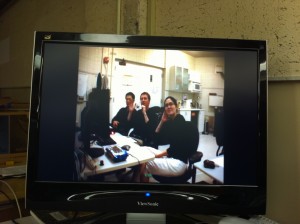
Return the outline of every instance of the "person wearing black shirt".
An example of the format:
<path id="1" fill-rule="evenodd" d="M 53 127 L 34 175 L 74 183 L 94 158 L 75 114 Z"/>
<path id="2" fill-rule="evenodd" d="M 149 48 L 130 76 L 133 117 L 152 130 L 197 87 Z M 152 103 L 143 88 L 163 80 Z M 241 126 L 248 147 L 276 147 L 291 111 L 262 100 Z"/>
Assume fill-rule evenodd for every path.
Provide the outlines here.
<path id="1" fill-rule="evenodd" d="M 156 146 L 154 142 L 154 137 L 155 129 L 159 121 L 160 107 L 149 107 L 150 105 L 151 98 L 149 93 L 145 92 L 143 92 L 140 96 L 141 107 L 140 111 L 139 109 L 133 119 L 133 124 L 134 130 L 131 134 L 132 137 L 139 139 L 143 141 L 143 146 L 149 146 L 156 147 Z"/>
<path id="2" fill-rule="evenodd" d="M 124 135 L 128 135 L 129 130 L 133 127 L 132 122 L 133 118 L 137 112 L 135 109 L 134 100 L 135 102 L 135 96 L 132 92 L 128 92 L 125 96 L 126 103 L 126 107 L 121 108 L 115 116 L 113 117 L 112 121 L 112 125 L 115 131 L 119 132 L 119 133 Z"/>
<path id="3" fill-rule="evenodd" d="M 182 115 L 178 113 L 177 100 L 170 96 L 165 99 L 164 104 L 165 109 L 160 121 L 155 131 L 155 138 L 157 142 L 163 141 L 167 141 L 170 145 L 168 149 L 162 151 L 152 148 L 148 147 L 155 155 L 155 159 L 146 163 L 141 165 L 140 182 L 149 182 L 149 175 L 156 175 L 169 177 L 182 175 L 187 169 L 187 165 L 188 159 L 191 154 L 188 145 L 184 136 L 187 134 L 189 134 L 185 127 L 186 123 L 185 119 Z"/>

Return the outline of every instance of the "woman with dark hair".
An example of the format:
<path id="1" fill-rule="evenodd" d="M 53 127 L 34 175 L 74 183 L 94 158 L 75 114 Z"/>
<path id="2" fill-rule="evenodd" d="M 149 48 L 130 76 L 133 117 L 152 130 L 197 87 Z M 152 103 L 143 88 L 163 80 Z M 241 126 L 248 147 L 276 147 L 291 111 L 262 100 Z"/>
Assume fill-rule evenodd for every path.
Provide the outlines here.
<path id="1" fill-rule="evenodd" d="M 185 130 L 186 122 L 184 118 L 178 111 L 177 101 L 173 96 L 168 96 L 164 101 L 164 112 L 162 117 L 155 131 L 155 137 L 158 144 L 162 141 L 170 145 L 168 149 L 162 151 L 149 148 L 155 155 L 155 159 L 146 163 L 142 165 L 140 178 L 141 182 L 148 182 L 151 175 L 156 175 L 170 177 L 179 176 L 185 173 L 187 169 L 188 158 L 191 154 L 188 148 L 187 143 L 184 137 L 187 133 L 186 134 L 187 130 Z"/>

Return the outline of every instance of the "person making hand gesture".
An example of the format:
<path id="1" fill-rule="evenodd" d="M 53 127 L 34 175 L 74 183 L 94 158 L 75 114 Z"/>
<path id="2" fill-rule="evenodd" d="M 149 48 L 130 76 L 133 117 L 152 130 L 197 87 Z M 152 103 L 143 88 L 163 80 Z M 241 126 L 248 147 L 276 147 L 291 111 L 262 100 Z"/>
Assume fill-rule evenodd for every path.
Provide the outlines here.
<path id="1" fill-rule="evenodd" d="M 135 96 L 132 92 L 128 92 L 125 96 L 126 103 L 126 107 L 121 108 L 112 120 L 112 125 L 115 131 L 121 133 L 119 134 L 128 135 L 129 130 L 133 127 L 132 120 L 132 119 L 137 111 L 135 109 Z"/>

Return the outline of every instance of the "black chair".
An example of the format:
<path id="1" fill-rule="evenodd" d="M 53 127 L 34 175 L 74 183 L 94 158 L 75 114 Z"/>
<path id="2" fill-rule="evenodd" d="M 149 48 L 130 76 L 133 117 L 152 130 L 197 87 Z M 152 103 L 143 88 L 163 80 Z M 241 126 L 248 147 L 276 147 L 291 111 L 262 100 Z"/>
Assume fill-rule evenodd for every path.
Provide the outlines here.
<path id="1" fill-rule="evenodd" d="M 216 142 L 218 146 L 218 148 L 216 152 L 216 156 L 218 156 L 224 154 L 224 118 L 224 113 L 223 108 L 219 108 L 215 110 L 215 120 L 214 131 L 214 135 L 216 138 Z"/>
<path id="2" fill-rule="evenodd" d="M 82 151 L 79 149 L 75 149 L 74 152 L 74 174 L 73 176 L 75 181 L 81 181 L 83 179 L 81 175 L 82 171 L 83 173 L 84 167 L 84 160 L 83 162 L 84 155 L 83 151 Z"/>
<path id="3" fill-rule="evenodd" d="M 186 122 L 186 125 L 183 131 L 182 130 L 183 136 L 183 140 L 184 138 L 186 142 L 186 146 L 192 152 L 189 158 L 188 159 L 188 165 L 187 170 L 183 175 L 172 177 L 168 177 L 156 175 L 153 175 L 153 178 L 161 183 L 175 184 L 176 183 L 188 183 L 189 178 L 192 178 L 192 183 L 195 183 L 196 175 L 196 167 L 194 167 L 194 163 L 199 162 L 200 162 L 203 156 L 203 152 L 197 151 L 199 142 L 199 137 L 200 139 L 198 128 L 191 122 Z"/>

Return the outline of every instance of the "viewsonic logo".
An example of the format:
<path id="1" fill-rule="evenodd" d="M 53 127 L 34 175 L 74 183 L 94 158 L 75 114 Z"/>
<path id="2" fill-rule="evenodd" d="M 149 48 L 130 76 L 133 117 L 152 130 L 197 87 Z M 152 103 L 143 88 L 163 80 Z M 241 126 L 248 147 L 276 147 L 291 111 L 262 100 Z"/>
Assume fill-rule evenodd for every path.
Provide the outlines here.
<path id="1" fill-rule="evenodd" d="M 158 207 L 159 205 L 159 203 L 157 202 L 145 202 L 137 201 L 138 206 L 143 206 L 154 207 Z"/>

